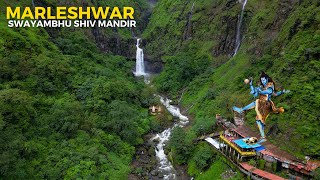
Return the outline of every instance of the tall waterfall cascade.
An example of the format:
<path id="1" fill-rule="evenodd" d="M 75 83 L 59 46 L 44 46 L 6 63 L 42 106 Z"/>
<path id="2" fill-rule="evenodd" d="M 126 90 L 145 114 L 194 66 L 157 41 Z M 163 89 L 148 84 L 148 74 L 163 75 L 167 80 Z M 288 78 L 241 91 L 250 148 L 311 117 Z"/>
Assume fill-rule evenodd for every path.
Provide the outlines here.
<path id="1" fill-rule="evenodd" d="M 136 55 L 136 71 L 134 73 L 135 76 L 143 76 L 144 78 L 144 82 L 147 84 L 151 83 L 150 82 L 150 76 L 149 74 L 145 72 L 144 55 L 143 50 L 144 49 L 140 48 L 140 43 L 141 39 L 139 38 L 137 39 L 136 48 L 137 46 Z"/>
<path id="2" fill-rule="evenodd" d="M 239 0 L 239 3 L 243 4 L 242 5 L 242 9 L 239 20 L 238 19 L 237 29 L 236 36 L 235 47 L 233 55 L 234 56 L 236 55 L 240 47 L 241 43 L 241 27 L 243 19 L 244 10 L 247 2 L 247 0 Z"/>
<path id="3" fill-rule="evenodd" d="M 165 180 L 169 180 L 176 179 L 176 171 L 169 160 L 164 152 L 164 148 L 170 137 L 171 133 L 171 132 L 174 128 L 178 126 L 183 127 L 188 124 L 189 121 L 187 116 L 182 115 L 179 108 L 170 104 L 171 100 L 160 96 L 160 100 L 161 102 L 166 108 L 170 113 L 170 114 L 179 119 L 179 121 L 174 124 L 173 127 L 167 129 L 160 133 L 155 135 L 151 140 L 157 140 L 157 144 L 155 149 L 157 160 L 158 158 L 159 164 L 157 170 L 161 172 L 163 175 L 163 179 Z"/>
<path id="4" fill-rule="evenodd" d="M 136 48 L 137 46 L 136 55 L 136 67 L 135 76 L 142 76 L 146 75 L 145 71 L 144 60 L 144 56 L 143 49 L 139 47 L 140 45 L 140 38 L 137 39 Z"/>

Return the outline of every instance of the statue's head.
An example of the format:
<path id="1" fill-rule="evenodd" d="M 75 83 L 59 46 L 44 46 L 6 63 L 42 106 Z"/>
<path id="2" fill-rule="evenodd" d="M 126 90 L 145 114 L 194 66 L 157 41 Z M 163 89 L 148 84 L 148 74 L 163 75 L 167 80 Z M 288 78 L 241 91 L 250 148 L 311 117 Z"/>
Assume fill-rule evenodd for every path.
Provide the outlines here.
<path id="1" fill-rule="evenodd" d="M 265 86 L 270 82 L 274 83 L 271 77 L 266 74 L 266 73 L 262 71 L 260 77 L 260 83 L 264 86 Z"/>

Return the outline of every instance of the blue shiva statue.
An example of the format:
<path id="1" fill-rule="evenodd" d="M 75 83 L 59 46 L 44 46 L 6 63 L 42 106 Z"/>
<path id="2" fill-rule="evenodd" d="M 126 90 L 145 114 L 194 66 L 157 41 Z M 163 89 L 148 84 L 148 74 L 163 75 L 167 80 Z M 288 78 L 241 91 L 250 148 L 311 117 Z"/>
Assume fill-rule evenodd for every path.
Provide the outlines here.
<path id="1" fill-rule="evenodd" d="M 260 80 L 259 85 L 258 87 L 254 87 L 252 83 L 252 77 L 250 80 L 250 87 L 251 91 L 250 94 L 252 94 L 254 98 L 258 98 L 255 101 L 246 106 L 242 108 L 240 108 L 235 106 L 234 105 L 233 110 L 241 114 L 245 111 L 255 108 L 256 114 L 256 122 L 258 126 L 260 133 L 261 137 L 261 141 L 265 141 L 265 134 L 264 132 L 265 122 L 267 118 L 270 113 L 283 113 L 284 111 L 283 107 L 277 108 L 270 98 L 273 96 L 279 96 L 285 93 L 289 93 L 290 91 L 288 90 L 276 91 L 275 84 L 271 77 L 269 76 L 264 72 L 262 72 L 260 76 Z"/>

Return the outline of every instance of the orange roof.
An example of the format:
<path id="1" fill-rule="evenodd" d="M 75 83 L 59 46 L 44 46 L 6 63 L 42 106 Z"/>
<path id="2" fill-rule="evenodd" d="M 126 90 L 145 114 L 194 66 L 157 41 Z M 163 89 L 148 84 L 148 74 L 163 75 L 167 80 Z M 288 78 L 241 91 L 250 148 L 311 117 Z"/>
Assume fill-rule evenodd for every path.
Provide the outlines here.
<path id="1" fill-rule="evenodd" d="M 283 157 L 278 156 L 275 154 L 274 154 L 267 149 L 259 152 L 265 155 L 271 156 L 275 158 L 279 159 L 283 162 L 285 162 L 295 166 L 299 169 L 304 169 L 308 171 L 312 171 L 320 167 L 320 161 L 309 160 L 306 164 L 302 162 L 294 161 L 290 159 Z"/>
<path id="2" fill-rule="evenodd" d="M 283 178 L 273 174 L 259 169 L 244 162 L 239 164 L 245 169 L 261 177 L 272 180 L 286 180 Z"/>
<path id="3" fill-rule="evenodd" d="M 319 166 L 320 168 L 320 161 L 316 161 L 310 160 L 307 162 L 307 164 L 305 168 L 306 170 L 311 171 L 312 171 L 318 168 Z"/>

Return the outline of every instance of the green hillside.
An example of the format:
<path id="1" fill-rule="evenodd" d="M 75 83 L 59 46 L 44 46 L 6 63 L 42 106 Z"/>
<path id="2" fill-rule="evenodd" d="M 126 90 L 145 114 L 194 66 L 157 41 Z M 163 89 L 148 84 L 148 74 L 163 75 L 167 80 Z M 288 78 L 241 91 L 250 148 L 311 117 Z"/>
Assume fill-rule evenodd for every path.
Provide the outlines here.
<path id="1" fill-rule="evenodd" d="M 91 29 L 79 29 L 75 30 L 65 29 L 19 28 L 8 28 L 3 14 L 1 14 L 0 31 L 0 146 L 0 179 L 126 179 L 131 171 L 130 165 L 137 145 L 143 143 L 142 135 L 146 134 L 150 129 L 152 120 L 148 115 L 147 110 L 148 102 L 153 98 L 152 94 L 146 94 L 144 83 L 136 80 L 132 75 L 131 70 L 135 63 L 121 56 L 104 53 L 90 33 Z M 30 6 L 31 1 L 1 1 L 1 3 L 13 6 Z M 35 2 L 53 6 L 57 6 L 53 1 L 37 1 Z M 104 32 L 106 37 L 113 37 L 110 33 Z M 119 6 L 129 2 L 119 1 Z M 124 34 L 129 29 L 122 29 Z M 1 4 L 1 12 L 3 8 Z"/>
<path id="2" fill-rule="evenodd" d="M 136 150 L 147 144 L 143 138 L 146 134 L 157 132 L 170 125 L 174 119 L 166 113 L 156 117 L 148 115 L 148 106 L 157 103 L 154 94 L 164 94 L 182 107 L 182 112 L 189 115 L 191 122 L 186 128 L 175 128 L 165 149 L 172 164 L 185 166 L 190 177 L 198 179 L 221 179 L 229 168 L 228 161 L 215 152 L 211 146 L 204 142 L 195 144 L 193 140 L 199 136 L 214 131 L 215 115 L 219 113 L 231 120 L 233 116 L 232 105 L 243 106 L 255 100 L 249 94 L 249 86 L 242 83 L 245 78 L 253 77 L 256 84 L 261 71 L 264 71 L 274 79 L 278 90 L 286 89 L 292 92 L 273 99 L 277 106 L 283 106 L 286 111 L 282 114 L 271 114 L 266 123 L 266 133 L 271 126 L 279 128 L 267 138 L 274 144 L 301 159 L 307 156 L 316 160 L 320 160 L 320 80 L 320 3 L 313 0 L 271 0 L 267 1 L 249 0 L 245 8 L 241 30 L 241 46 L 237 54 L 233 56 L 238 22 L 242 6 L 238 0 L 201 0 L 195 1 L 173 0 L 123 0 L 117 1 L 95 0 L 69 0 L 65 1 L 45 0 L 33 0 L 36 6 L 133 6 L 138 28 L 8 28 L 4 13 L 6 6 L 32 6 L 32 0 L 0 0 L 0 179 L 128 179 L 130 172 L 148 177 L 141 167 L 133 167 L 132 162 L 137 154 Z M 145 55 L 153 66 L 164 65 L 163 71 L 152 79 L 152 85 L 147 87 L 141 79 L 133 77 L 136 37 L 142 37 L 142 45 Z M 246 125 L 257 131 L 255 120 L 255 111 L 246 113 Z M 150 163 L 157 163 L 154 156 L 146 166 L 152 170 Z M 150 145 L 148 155 L 154 153 L 154 147 Z M 241 179 L 241 174 L 237 173 L 232 179 Z"/>
<path id="3" fill-rule="evenodd" d="M 211 127 L 215 121 L 215 114 L 219 113 L 228 118 L 233 118 L 232 106 L 236 105 L 241 107 L 255 100 L 249 94 L 249 86 L 243 83 L 244 78 L 253 77 L 256 84 L 261 71 L 264 71 L 274 79 L 278 90 L 285 89 L 292 91 L 288 94 L 272 98 L 276 105 L 285 107 L 285 113 L 278 115 L 272 115 L 268 118 L 266 133 L 271 126 L 275 125 L 279 126 L 279 131 L 268 139 L 285 150 L 301 158 L 308 156 L 315 159 L 320 159 L 319 123 L 320 95 L 319 87 L 320 63 L 320 35 L 319 26 L 320 18 L 318 2 L 309 0 L 303 1 L 261 1 L 249 0 L 245 8 L 241 33 L 243 38 L 239 52 L 233 58 L 232 56 L 235 45 L 236 28 L 242 5 L 235 0 L 227 1 L 210 1 L 206 0 L 194 1 L 194 9 L 192 9 L 193 1 L 179 1 L 161 0 L 154 10 L 147 28 L 143 35 L 147 42 L 146 52 L 154 57 L 154 61 L 162 61 L 165 65 L 164 71 L 154 80 L 159 91 L 165 93 L 178 100 L 182 96 L 181 104 L 193 117 L 192 127 L 186 131 L 187 134 L 196 136 L 212 131 Z M 176 156 L 185 158 L 178 159 L 178 163 L 188 163 L 189 172 L 197 176 L 198 174 L 194 168 L 202 171 L 207 168 L 199 168 L 202 162 L 194 161 L 200 149 L 192 147 L 183 151 L 178 147 L 173 140 L 171 149 L 176 152 Z M 255 113 L 253 109 L 247 115 L 246 123 L 257 131 L 255 123 Z M 201 157 L 209 162 L 210 158 Z M 178 141 L 183 143 L 188 139 Z"/>

